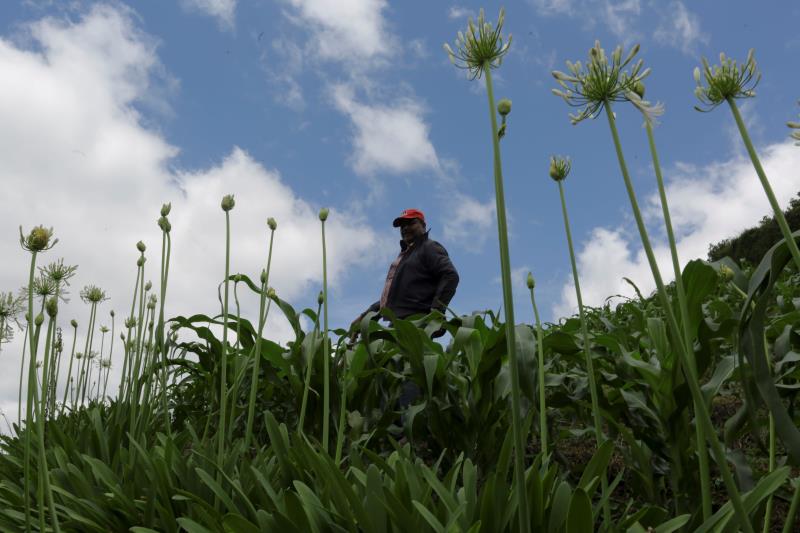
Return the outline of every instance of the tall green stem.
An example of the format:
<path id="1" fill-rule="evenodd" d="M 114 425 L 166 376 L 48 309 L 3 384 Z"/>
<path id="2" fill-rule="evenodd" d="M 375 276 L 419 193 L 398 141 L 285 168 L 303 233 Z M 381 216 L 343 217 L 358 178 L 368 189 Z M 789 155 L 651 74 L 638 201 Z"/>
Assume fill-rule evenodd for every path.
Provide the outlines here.
<path id="1" fill-rule="evenodd" d="M 658 155 L 655 143 L 652 125 L 650 120 L 645 120 L 645 124 L 659 192 L 671 254 L 683 333 L 684 350 L 688 353 L 693 351 L 692 334 L 689 330 L 689 318 L 687 301 L 682 276 L 680 263 L 675 239 Z M 700 476 L 702 511 L 704 521 L 710 517 L 712 512 L 710 475 L 705 435 L 701 424 L 695 423 L 695 430 Z"/>
<path id="2" fill-rule="evenodd" d="M 544 457 L 547 458 L 548 454 L 547 415 L 545 385 L 544 351 L 543 346 L 543 332 L 537 307 L 534 295 L 534 288 L 531 287 L 530 292 L 532 305 L 535 318 L 537 334 L 538 366 L 539 407 L 539 416 L 541 449 Z"/>
<path id="3" fill-rule="evenodd" d="M 768 473 L 772 473 L 775 469 L 776 465 L 776 434 L 775 421 L 771 411 L 768 418 L 769 430 L 769 456 Z M 766 505 L 763 524 L 763 533 L 768 533 L 770 529 L 770 525 L 773 506 L 773 493 L 770 493 Z M 770 350 L 766 335 L 764 331 L 763 340 L 768 367 L 771 370 L 772 363 L 770 357 Z"/>
<path id="4" fill-rule="evenodd" d="M 800 271 L 800 252 L 780 206 L 777 201 L 769 181 L 763 169 L 748 133 L 735 101 L 732 97 L 727 98 L 738 128 L 748 153 L 772 208 L 777 222 L 793 258 L 796 266 Z"/>
<path id="5" fill-rule="evenodd" d="M 20 381 L 18 393 L 18 433 L 22 427 L 22 396 L 24 372 L 26 357 L 26 349 L 28 342 L 29 335 L 28 334 L 28 330 L 30 326 L 30 320 L 28 320 L 24 334 L 25 337 L 23 341 L 22 356 L 20 371 Z"/>
<path id="6" fill-rule="evenodd" d="M 328 330 L 328 302 L 327 279 L 327 263 L 326 250 L 325 227 L 325 221 L 321 220 L 322 239 L 323 277 L 323 292 L 324 332 L 322 337 L 324 361 L 323 362 L 323 417 L 322 440 L 323 449 L 327 454 L 329 446 L 329 429 L 330 407 L 330 360 Z"/>
<path id="7" fill-rule="evenodd" d="M 73 342 L 71 351 L 70 362 L 68 367 L 67 378 L 67 382 L 64 391 L 63 399 L 62 404 L 62 414 L 67 400 L 67 394 L 69 390 L 72 377 L 72 368 L 74 359 L 76 342 L 77 338 L 77 328 L 73 328 Z"/>
<path id="8" fill-rule="evenodd" d="M 563 216 L 569 251 L 578 306 L 582 337 L 588 377 L 593 418 L 595 429 L 596 443 L 598 450 L 605 441 L 605 437 L 602 428 L 596 381 L 591 352 L 591 345 L 586 322 L 578 273 L 565 198 L 563 187 L 563 181 L 559 180 L 558 184 Z M 611 524 L 610 504 L 607 495 L 607 479 L 604 473 L 601 477 L 602 495 L 604 503 L 603 508 L 604 521 L 607 526 Z"/>
<path id="9" fill-rule="evenodd" d="M 52 357 L 51 342 L 56 323 L 55 317 L 50 317 L 46 337 L 42 371 L 43 379 L 42 378 L 43 388 L 40 403 L 39 415 L 37 419 L 37 429 L 39 449 L 38 463 L 39 467 L 39 499 L 41 531 L 45 531 L 44 526 L 44 514 L 42 510 L 46 496 L 50 510 L 53 529 L 56 533 L 60 532 L 60 526 L 54 503 L 53 495 L 50 483 L 45 444 L 45 412 L 47 400 L 45 392 L 50 361 Z"/>
<path id="10" fill-rule="evenodd" d="M 742 503 L 741 497 L 731 474 L 725 453 L 711 422 L 709 412 L 700 389 L 693 352 L 687 352 L 683 343 L 677 343 L 687 377 L 687 381 L 695 406 L 700 408 L 697 414 L 698 421 L 704 425 L 704 431 L 710 444 L 741 527 L 748 533 L 753 533 L 753 529 Z M 656 283 L 661 304 L 668 321 L 668 325 L 674 337 L 680 338 L 681 332 L 670 304 L 662 278 L 651 246 L 624 158 L 610 102 L 606 101 L 604 105 L 621 171 L 645 252 Z"/>
<path id="11" fill-rule="evenodd" d="M 483 65 L 491 125 L 491 135 L 494 157 L 494 173 L 495 195 L 504 304 L 504 311 L 506 318 L 506 340 L 511 380 L 512 418 L 512 426 L 515 449 L 515 477 L 519 509 L 520 531 L 526 533 L 530 531 L 529 512 L 525 480 L 524 457 L 524 441 L 521 424 L 520 389 L 517 361 L 511 271 L 501 160 L 496 113 L 490 64 L 486 61 Z"/>
<path id="12" fill-rule="evenodd" d="M 256 395 L 258 383 L 261 357 L 261 345 L 263 330 L 266 322 L 267 316 L 265 312 L 265 307 L 271 264 L 274 236 L 274 230 L 271 230 L 267 264 L 264 277 L 262 281 L 260 298 L 259 315 L 258 333 L 255 344 L 253 356 L 253 373 L 252 375 L 245 435 L 245 449 L 249 446 L 252 435 L 256 400 Z"/>
<path id="13" fill-rule="evenodd" d="M 218 433 L 217 462 L 219 468 L 217 471 L 217 481 L 221 483 L 221 470 L 224 458 L 225 448 L 227 407 L 227 348 L 228 314 L 229 276 L 230 254 L 230 228 L 229 211 L 225 211 L 226 223 L 226 244 L 224 290 L 223 309 L 223 331 L 222 350 L 220 362 L 220 396 L 219 400 L 220 410 Z"/>
<path id="14" fill-rule="evenodd" d="M 794 479 L 795 487 L 794 492 L 782 531 L 782 533 L 790 533 L 793 529 L 798 507 L 800 506 L 800 478 Z"/>
<path id="15" fill-rule="evenodd" d="M 132 331 L 132 328 L 129 324 L 123 346 L 124 352 L 124 356 L 122 374 L 119 387 L 118 397 L 121 402 L 124 394 L 126 399 L 130 392 L 128 385 L 128 375 L 131 371 L 132 361 L 130 361 L 130 356 L 129 343 Z M 137 275 L 133 293 L 133 297 L 131 309 L 128 319 L 132 319 L 134 316 L 136 300 L 140 279 L 143 284 L 142 273 L 142 266 L 137 266 Z"/>
<path id="16" fill-rule="evenodd" d="M 36 348 L 34 340 L 34 329 L 33 286 L 35 267 L 37 253 L 35 250 L 31 252 L 31 260 L 28 290 L 28 311 L 27 318 L 29 349 L 30 354 L 29 361 L 28 386 L 27 395 L 26 412 L 24 456 L 24 481 L 25 515 L 26 531 L 31 531 L 30 485 L 30 458 L 32 411 L 32 394 L 35 387 L 36 361 Z M 34 384 L 33 388 L 31 385 L 32 381 Z"/>
<path id="17" fill-rule="evenodd" d="M 162 230 L 161 275 L 159 313 L 157 331 L 157 353 L 161 355 L 161 361 L 162 365 L 161 374 L 161 389 L 160 393 L 165 427 L 168 435 L 171 435 L 171 423 L 167 399 L 167 351 L 165 346 L 164 321 L 164 311 L 165 301 L 168 279 L 171 244 L 169 233 Z"/>
<path id="18" fill-rule="evenodd" d="M 304 379 L 304 386 L 300 412 L 298 423 L 298 429 L 299 433 L 304 433 L 304 428 L 305 415 L 307 408 L 307 404 L 310 387 L 310 383 L 314 362 L 314 356 L 316 353 L 315 343 L 316 339 L 319 334 L 319 319 L 321 308 L 321 303 L 318 307 L 316 317 L 312 334 L 314 342 L 312 342 L 308 360 L 306 362 L 306 371 Z"/>

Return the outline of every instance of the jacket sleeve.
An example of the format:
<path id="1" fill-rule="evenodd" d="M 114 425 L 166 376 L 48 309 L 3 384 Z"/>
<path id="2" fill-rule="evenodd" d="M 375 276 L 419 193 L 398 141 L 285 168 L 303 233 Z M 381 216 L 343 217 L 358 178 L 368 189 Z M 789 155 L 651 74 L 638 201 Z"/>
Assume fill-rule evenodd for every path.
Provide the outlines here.
<path id="1" fill-rule="evenodd" d="M 432 304 L 432 308 L 444 312 L 444 308 L 449 304 L 455 293 L 459 282 L 459 276 L 449 257 L 448 253 L 442 245 L 434 241 L 430 241 L 430 245 L 427 247 L 426 262 L 432 273 L 437 279 L 437 285 Z"/>

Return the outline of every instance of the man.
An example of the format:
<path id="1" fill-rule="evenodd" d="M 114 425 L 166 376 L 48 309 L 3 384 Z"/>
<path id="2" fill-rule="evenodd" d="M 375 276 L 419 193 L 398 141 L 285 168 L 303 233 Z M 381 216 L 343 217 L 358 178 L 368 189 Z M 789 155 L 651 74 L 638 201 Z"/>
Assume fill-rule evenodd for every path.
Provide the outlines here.
<path id="1" fill-rule="evenodd" d="M 459 276 L 444 247 L 436 241 L 429 239 L 423 212 L 416 209 L 405 209 L 393 222 L 393 227 L 399 227 L 401 232 L 400 253 L 391 265 L 388 272 L 380 300 L 374 303 L 351 324 L 351 328 L 357 336 L 357 327 L 363 317 L 367 312 L 380 310 L 386 308 L 392 311 L 397 318 L 405 318 L 414 314 L 426 314 L 435 309 L 443 312 L 455 293 L 459 280 Z"/>

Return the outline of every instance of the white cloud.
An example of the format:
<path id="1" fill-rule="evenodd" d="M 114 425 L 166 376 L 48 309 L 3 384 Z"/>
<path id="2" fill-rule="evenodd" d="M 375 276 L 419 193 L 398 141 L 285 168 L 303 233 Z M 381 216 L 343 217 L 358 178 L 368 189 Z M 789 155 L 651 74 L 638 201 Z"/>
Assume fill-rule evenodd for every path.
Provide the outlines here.
<path id="1" fill-rule="evenodd" d="M 604 20 L 609 29 L 618 37 L 624 39 L 626 43 L 640 38 L 638 33 L 633 29 L 641 12 L 641 8 L 639 0 L 621 0 L 617 1 L 609 0 L 604 0 L 602 5 Z"/>
<path id="2" fill-rule="evenodd" d="M 235 26 L 235 13 L 237 0 L 181 0 L 181 4 L 185 9 L 199 12 L 217 19 L 221 28 L 226 29 L 233 29 Z"/>
<path id="3" fill-rule="evenodd" d="M 474 10 L 461 6 L 451 6 L 448 10 L 448 19 L 455 19 L 464 21 L 471 18 L 475 20 L 476 15 Z"/>
<path id="4" fill-rule="evenodd" d="M 435 150 L 429 138 L 428 132 L 429 128 L 422 118 L 423 110 L 415 101 L 408 99 L 398 99 L 391 105 L 374 105 L 362 103 L 357 101 L 352 88 L 348 85 L 341 84 L 333 86 L 333 102 L 339 110 L 349 116 L 355 129 L 352 160 L 353 167 L 360 175 L 371 175 L 378 172 L 385 172 L 396 174 L 427 170 L 438 171 L 439 163 Z"/>
<path id="5" fill-rule="evenodd" d="M 296 10 L 302 20 L 298 21 L 312 31 L 313 51 L 323 59 L 343 61 L 351 64 L 360 63 L 364 60 L 381 58 L 389 53 L 396 39 L 388 32 L 383 14 L 388 4 L 385 0 L 287 0 Z"/>
<path id="6" fill-rule="evenodd" d="M 573 0 L 530 0 L 540 14 L 544 15 L 561 14 L 572 15 L 574 9 Z"/>
<path id="7" fill-rule="evenodd" d="M 483 202 L 462 193 L 457 192 L 451 196 L 449 204 L 446 208 L 446 221 L 444 225 L 444 235 L 447 240 L 455 243 L 469 251 L 476 252 L 481 250 L 495 223 L 495 202 L 493 198 Z"/>
<path id="8" fill-rule="evenodd" d="M 678 0 L 670 3 L 665 14 L 661 18 L 661 22 L 654 34 L 654 38 L 658 42 L 672 46 L 688 54 L 694 54 L 697 44 L 709 42 L 708 35 L 701 30 L 699 18 L 696 14 L 691 13 L 682 2 Z"/>
<path id="9" fill-rule="evenodd" d="M 146 128 L 132 105 L 150 93 L 159 64 L 152 41 L 138 31 L 130 14 L 123 9 L 98 5 L 77 22 L 49 19 L 30 25 L 30 49 L 0 38 L 0 124 L 0 178 L 3 184 L 4 206 L 0 226 L 0 253 L 5 265 L 0 272 L 0 291 L 14 290 L 27 283 L 28 255 L 19 248 L 17 226 L 52 225 L 60 242 L 39 259 L 40 265 L 64 256 L 66 263 L 79 265 L 70 303 L 61 307 L 62 324 L 73 318 L 86 328 L 88 311 L 76 296 L 82 286 L 92 283 L 104 288 L 112 300 L 101 304 L 98 325 L 110 325 L 108 310 L 116 309 L 118 327 L 125 316 L 135 276 L 136 242 L 141 239 L 149 246 L 146 278 L 157 282 L 161 233 L 155 223 L 162 202 L 172 201 L 172 258 L 166 315 L 218 312 L 216 286 L 224 275 L 224 216 L 218 205 L 223 194 L 234 193 L 237 204 L 232 213 L 232 272 L 242 272 L 256 279 L 266 259 L 268 232 L 266 218 L 273 215 L 278 221 L 270 284 L 289 302 L 315 292 L 321 281 L 321 246 L 317 208 L 298 196 L 279 175 L 236 147 L 216 167 L 175 172 L 169 164 L 178 151 L 157 132 Z M 377 239 L 373 231 L 352 216 L 339 217 L 334 206 L 327 224 L 330 283 L 333 291 L 354 264 L 373 256 Z M 0 374 L 0 403 L 7 411 L 16 401 L 21 334 L 12 344 L 3 346 L 2 363 L 11 371 Z M 268 323 L 269 337 L 286 340 L 290 328 L 275 308 Z M 244 313 L 253 316 L 257 303 L 242 291 Z M 109 387 L 122 368 L 117 361 Z"/>
<path id="10" fill-rule="evenodd" d="M 771 215 L 769 204 L 749 159 L 737 157 L 730 161 L 713 163 L 703 166 L 679 164 L 670 172 L 666 190 L 682 266 L 696 258 L 706 259 L 709 244 L 740 234 L 742 230 L 755 224 L 765 215 Z M 622 280 L 623 276 L 632 279 L 645 295 L 656 288 L 637 232 L 626 229 L 595 228 L 578 253 L 578 266 L 584 302 L 589 305 L 601 305 L 606 297 L 618 294 L 633 296 L 633 290 Z M 785 208 L 800 189 L 800 151 L 790 141 L 771 145 L 760 150 L 761 160 L 779 203 Z M 659 231 L 649 231 L 657 261 L 665 283 L 674 279 L 670 253 L 664 234 L 659 197 L 655 193 L 645 200 L 648 224 Z M 561 300 L 553 308 L 554 316 L 568 316 L 576 311 L 577 302 L 571 281 L 563 285 Z"/>

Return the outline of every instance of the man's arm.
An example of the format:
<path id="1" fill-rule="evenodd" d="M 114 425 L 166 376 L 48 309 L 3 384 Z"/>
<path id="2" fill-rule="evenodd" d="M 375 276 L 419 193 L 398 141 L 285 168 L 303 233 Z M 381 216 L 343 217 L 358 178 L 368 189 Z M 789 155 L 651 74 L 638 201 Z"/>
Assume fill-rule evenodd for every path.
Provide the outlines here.
<path id="1" fill-rule="evenodd" d="M 426 254 L 427 264 L 438 281 L 432 304 L 432 308 L 444 312 L 445 308 L 450 302 L 454 295 L 459 282 L 459 276 L 444 247 L 433 240 L 428 247 L 429 252 Z"/>

